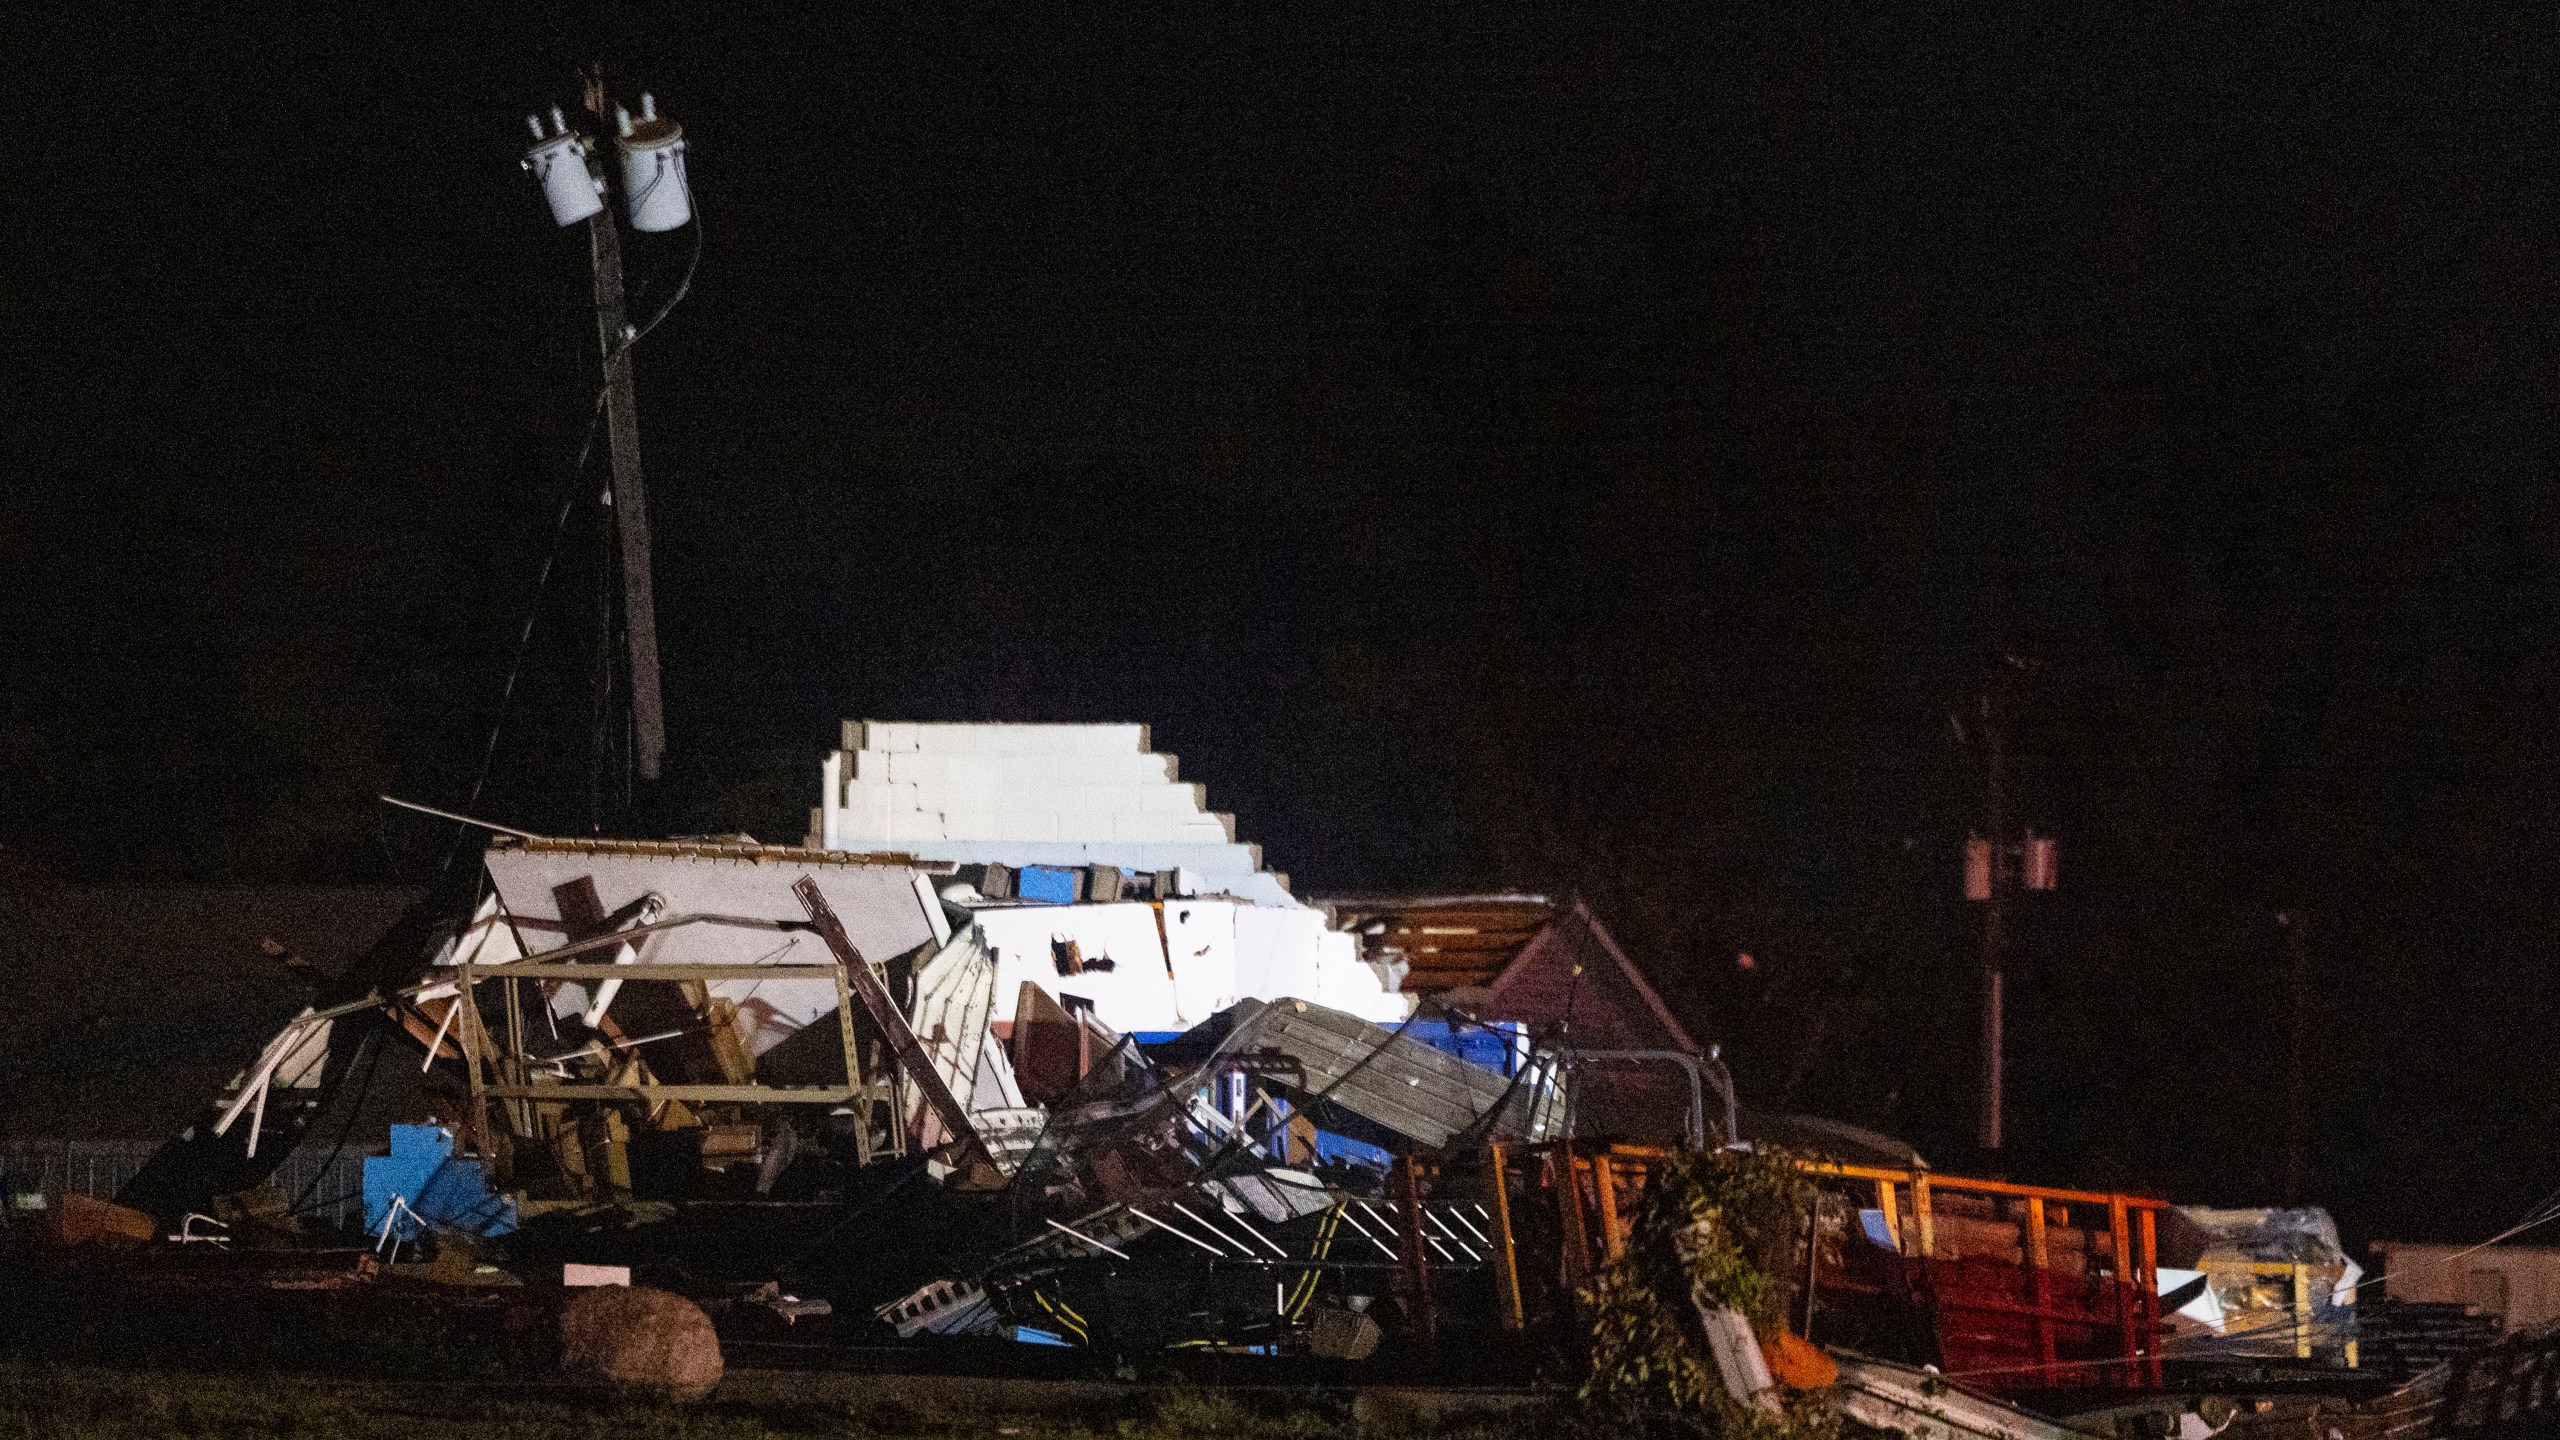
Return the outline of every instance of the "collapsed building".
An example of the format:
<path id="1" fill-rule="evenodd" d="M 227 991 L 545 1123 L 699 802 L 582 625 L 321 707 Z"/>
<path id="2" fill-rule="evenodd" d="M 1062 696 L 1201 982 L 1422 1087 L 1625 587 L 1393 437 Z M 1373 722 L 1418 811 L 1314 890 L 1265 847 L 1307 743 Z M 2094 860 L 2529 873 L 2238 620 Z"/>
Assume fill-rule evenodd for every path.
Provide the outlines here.
<path id="1" fill-rule="evenodd" d="M 469 881 L 413 910 L 270 1035 L 198 1119 L 123 1188 L 123 1231 L 259 1253 L 309 1248 L 351 1206 L 362 1228 L 290 1274 L 300 1287 L 430 1272 L 451 1283 L 647 1281 L 826 1343 L 1217 1356 L 1513 1375 L 1570 1342 L 1596 1271 L 1627 1244 L 1629 1217 L 1679 1150 L 1776 1142 L 1797 1153 L 1822 1194 L 1777 1276 L 1793 1336 L 1832 1348 L 1846 1413 L 1886 1428 L 2042 1434 L 2016 1406 L 2234 1424 L 2198 1399 L 2241 1368 L 2299 1391 L 2402 1394 L 2357 1361 L 2356 1275 L 2319 1212 L 2185 1211 L 2158 1198 L 1940 1175 L 1898 1141 L 1827 1121 L 1743 1111 L 1713 1049 L 1700 1046 L 1586 906 L 1523 894 L 1303 898 L 1135 725 L 855 724 L 826 764 L 806 844 L 769 846 L 738 835 L 641 842 L 495 832 Z M 1726 1373 L 1748 1404 L 1767 1375 L 1745 1354 Z"/>
<path id="2" fill-rule="evenodd" d="M 1737 1117 L 1726 1081 L 1587 908 L 1531 895 L 1303 900 L 1136 725 L 863 724 L 825 762 L 808 844 L 780 847 L 733 835 L 654 842 L 494 834 L 471 887 L 416 911 L 266 1041 L 205 1114 L 128 1186 L 124 1198 L 179 1226 L 287 1229 L 345 1203 L 316 1180 L 352 1149 L 362 1158 L 363 1231 L 380 1253 L 501 1244 L 516 1265 L 616 1265 L 701 1291 L 787 1279 L 906 1334 L 1094 1337 L 1049 1307 L 1072 1302 L 1006 1279 L 1081 1259 L 1162 1254 L 1233 1276 L 1281 1264 L 1490 1266 L 1498 1205 L 1422 1194 L 1440 1157 L 1479 1158 L 1628 1124 L 1642 1100 L 1663 1144 L 1730 1140 Z M 1318 1284 L 1292 1303 L 1176 1341 L 1295 1346 Z M 846 1244 L 841 1215 L 893 1190 L 903 1198 Z M 1364 1307 L 1396 1286 L 1363 1281 L 1342 1293 Z M 931 1245 L 883 1246 L 904 1225 L 932 1234 Z"/>

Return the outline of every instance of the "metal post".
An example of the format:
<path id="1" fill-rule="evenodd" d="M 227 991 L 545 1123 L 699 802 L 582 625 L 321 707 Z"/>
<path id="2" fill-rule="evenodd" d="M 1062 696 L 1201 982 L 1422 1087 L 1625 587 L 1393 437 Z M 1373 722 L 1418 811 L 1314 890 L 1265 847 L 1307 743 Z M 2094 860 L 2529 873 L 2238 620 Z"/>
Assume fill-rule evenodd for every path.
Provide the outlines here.
<path id="1" fill-rule="evenodd" d="M 2291 1279 L 2294 1350 L 2295 1358 L 2309 1360 L 2313 1355 L 2310 1269 L 2307 1264 L 2297 1262 L 2293 1265 Z"/>
<path id="2" fill-rule="evenodd" d="M 1608 1155 L 1605 1151 L 1595 1154 L 1591 1162 L 1594 1181 L 1596 1206 L 1601 1229 L 1604 1254 L 1613 1261 L 1622 1253 L 1623 1245 L 1616 1201 L 1614 1168 Z"/>
<path id="3" fill-rule="evenodd" d="M 1578 1169 L 1569 1138 L 1549 1153 L 1548 1160 L 1554 1185 L 1563 1240 L 1561 1248 L 1565 1285 L 1569 1296 L 1576 1293 L 1591 1279 L 1592 1262 L 1580 1193 Z"/>
<path id="4" fill-rule="evenodd" d="M 1493 1201 L 1494 1240 L 1501 1325 L 1505 1330 L 1518 1331 L 1525 1328 L 1525 1315 L 1511 1215 L 1505 1155 L 1500 1142 L 1489 1144 L 1488 1165 Z"/>
<path id="5" fill-rule="evenodd" d="M 2158 1255 L 2155 1216 L 2149 1208 L 2137 1212 L 2138 1261 L 2140 1278 L 2143 1327 L 2142 1341 L 2147 1358 L 2146 1378 L 2153 1387 L 2162 1383 L 2162 1365 L 2157 1261 Z"/>
<path id="6" fill-rule="evenodd" d="M 2128 1385 L 2138 1383 L 2135 1290 L 2139 1282 L 2135 1272 L 2127 1207 L 2121 1195 L 2109 1198 L 2109 1217 L 2112 1245 L 2115 1295 L 2120 1351 L 2124 1361 L 2124 1380 Z"/>
<path id="7" fill-rule="evenodd" d="M 2004 980 L 2005 908 L 2009 874 L 2004 790 L 2005 740 L 2001 698 L 2002 682 L 1996 678 L 1981 699 L 1987 761 L 1987 817 L 1990 851 L 1990 880 L 1985 912 L 1981 977 L 1980 1056 L 1978 1146 L 1985 1152 L 1997 1152 L 2003 1144 L 2004 1020 Z"/>
<path id="8" fill-rule="evenodd" d="M 475 1138 L 490 1166 L 493 1184 L 504 1187 L 511 1177 L 511 1148 L 499 1144 L 489 1121 L 487 1086 L 481 1067 L 489 1051 L 476 1002 L 477 967 L 467 959 L 459 969 L 455 1002 L 463 1007 L 461 1037 L 465 1051 L 464 1062 L 469 1082 Z"/>
<path id="9" fill-rule="evenodd" d="M 1398 1208 L 1401 1253 L 1417 1337 L 1427 1351 L 1436 1345 L 1436 1317 L 1427 1252 L 1428 1242 L 1421 1221 L 1422 1193 L 1418 1161 L 1407 1155 L 1396 1162 L 1396 1176 L 1400 1202 Z"/>
<path id="10" fill-rule="evenodd" d="M 2026 1202 L 2027 1258 L 2030 1269 L 2030 1299 L 2037 1312 L 2034 1329 L 2040 1363 L 2049 1368 L 2056 1363 L 2055 1328 L 2049 1312 L 2052 1302 L 2049 1267 L 2050 1261 L 2046 1211 L 2043 1196 L 2029 1196 Z"/>

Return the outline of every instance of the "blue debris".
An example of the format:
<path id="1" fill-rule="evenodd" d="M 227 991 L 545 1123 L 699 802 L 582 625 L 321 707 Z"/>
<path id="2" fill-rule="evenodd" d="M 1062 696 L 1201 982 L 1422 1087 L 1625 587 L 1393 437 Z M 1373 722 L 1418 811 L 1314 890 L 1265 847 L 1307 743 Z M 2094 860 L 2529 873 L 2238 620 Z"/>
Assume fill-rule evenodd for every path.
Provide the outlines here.
<path id="1" fill-rule="evenodd" d="M 390 1154 L 366 1158 L 363 1164 L 363 1198 L 367 1234 L 380 1235 L 395 1196 L 405 1202 L 403 1212 L 391 1228 L 395 1240 L 415 1240 L 424 1224 L 485 1237 L 503 1236 L 517 1229 L 518 1218 L 513 1201 L 492 1193 L 479 1159 L 455 1154 L 453 1133 L 442 1125 L 392 1125 Z"/>
<path id="2" fill-rule="evenodd" d="M 1319 1128 L 1315 1133 L 1315 1154 L 1320 1161 L 1355 1165 L 1383 1172 L 1392 1168 L 1394 1155 L 1384 1148 Z"/>
<path id="3" fill-rule="evenodd" d="M 1072 905 L 1077 900 L 1081 874 L 1078 870 L 1046 866 L 1032 865 L 1020 869 L 1016 882 L 1016 895 L 1021 900 Z"/>
<path id="4" fill-rule="evenodd" d="M 1403 1024 L 1400 1034 L 1404 1040 L 1418 1042 L 1509 1079 L 1527 1060 L 1529 1049 L 1525 1024 L 1518 1021 L 1464 1022 L 1416 1018 Z"/>

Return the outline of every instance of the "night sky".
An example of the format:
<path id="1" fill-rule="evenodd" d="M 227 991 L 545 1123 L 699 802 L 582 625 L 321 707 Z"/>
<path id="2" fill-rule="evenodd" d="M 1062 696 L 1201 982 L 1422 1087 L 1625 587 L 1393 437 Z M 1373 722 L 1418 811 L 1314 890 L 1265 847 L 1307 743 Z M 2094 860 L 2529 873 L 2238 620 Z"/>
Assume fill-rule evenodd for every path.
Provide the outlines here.
<path id="1" fill-rule="evenodd" d="M 28 860 L 89 880 L 425 879 L 450 833 L 372 799 L 466 803 L 528 608 L 538 623 L 478 813 L 547 832 L 734 830 L 796 842 L 840 718 L 1140 720 L 1306 893 L 1509 887 L 1587 896 L 1701 1033 L 1729 1044 L 1749 1096 L 1896 1131 L 1952 1167 L 1969 1163 L 1975 930 L 1958 863 L 1983 794 L 1969 711 L 1999 656 L 2017 655 L 2015 813 L 2061 842 L 2063 889 L 2023 907 L 2013 1021 L 2014 1174 L 2241 1204 L 2280 1200 L 2287 1012 L 2280 910 L 2305 917 L 2317 983 L 2312 1191 L 2361 1237 L 2483 1237 L 2560 1184 L 2553 862 L 2555 666 L 2553 42 L 2455 7 L 2136 7 L 2084 24 L 2040 6 L 1231 7 L 627 6 L 611 17 L 499 5 L 47 7 L 11 21 L 0 330 L 0 840 Z M 597 753 L 602 466 L 570 473 L 598 380 L 583 232 L 555 230 L 518 161 L 526 112 L 577 98 L 575 66 L 599 52 L 685 126 L 705 229 L 692 295 L 636 352 L 672 744 L 670 779 L 627 809 Z M 693 252 L 689 231 L 631 245 L 636 309 L 654 311 Z"/>

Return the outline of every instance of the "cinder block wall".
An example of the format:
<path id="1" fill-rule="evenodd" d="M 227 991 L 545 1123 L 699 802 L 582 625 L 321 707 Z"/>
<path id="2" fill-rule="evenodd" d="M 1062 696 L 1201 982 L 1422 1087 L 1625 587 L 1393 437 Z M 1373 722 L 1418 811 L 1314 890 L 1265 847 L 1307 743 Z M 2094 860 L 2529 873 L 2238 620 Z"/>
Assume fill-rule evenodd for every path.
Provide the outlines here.
<path id="1" fill-rule="evenodd" d="M 1177 757 L 1152 751 L 1147 726 L 1136 724 L 996 724 L 848 721 L 840 748 L 824 762 L 822 804 L 813 814 L 812 845 L 844 850 L 899 851 L 954 863 L 1115 864 L 1135 870 L 1193 869 L 1219 887 L 1269 903 L 1291 904 L 1284 878 L 1262 872 L 1258 848 L 1237 841 L 1233 816 L 1208 810 L 1204 786 L 1180 780 Z"/>

